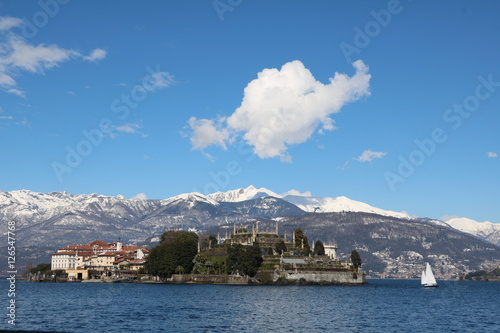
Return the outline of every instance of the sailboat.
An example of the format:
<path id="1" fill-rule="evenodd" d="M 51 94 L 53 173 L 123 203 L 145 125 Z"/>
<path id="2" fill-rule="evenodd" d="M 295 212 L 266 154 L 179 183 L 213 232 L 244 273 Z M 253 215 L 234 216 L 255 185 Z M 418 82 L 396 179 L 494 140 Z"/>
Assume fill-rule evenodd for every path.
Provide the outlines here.
<path id="1" fill-rule="evenodd" d="M 429 263 L 426 263 L 426 269 L 422 271 L 421 282 L 421 283 L 424 288 L 433 287 L 438 287 L 437 283 L 433 274 L 431 267 Z"/>

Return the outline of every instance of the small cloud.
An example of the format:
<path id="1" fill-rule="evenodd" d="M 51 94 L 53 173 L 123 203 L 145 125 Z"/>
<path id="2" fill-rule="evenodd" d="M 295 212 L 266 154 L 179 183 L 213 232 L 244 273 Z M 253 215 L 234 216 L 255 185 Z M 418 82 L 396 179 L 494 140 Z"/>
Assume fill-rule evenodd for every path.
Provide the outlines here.
<path id="1" fill-rule="evenodd" d="M 139 193 L 129 199 L 133 200 L 147 200 L 147 197 L 145 193 Z"/>
<path id="2" fill-rule="evenodd" d="M 173 76 L 167 72 L 163 72 L 157 70 L 157 71 L 148 75 L 143 79 L 143 83 L 141 87 L 146 90 L 152 92 L 165 88 L 169 87 L 175 83 Z"/>
<path id="3" fill-rule="evenodd" d="M 282 194 L 282 196 L 287 196 L 289 195 L 294 196 L 311 197 L 312 195 L 311 191 L 301 192 L 297 190 L 293 189 Z"/>
<path id="4" fill-rule="evenodd" d="M 487 157 L 491 158 L 495 158 L 498 157 L 498 154 L 494 152 L 488 152 L 486 153 Z"/>
<path id="5" fill-rule="evenodd" d="M 222 124 L 225 119 L 220 117 L 218 120 L 200 119 L 195 118 L 197 117 L 191 117 L 188 122 L 189 127 L 191 128 L 192 132 L 190 139 L 192 146 L 192 150 L 202 150 L 207 147 L 211 145 L 217 145 L 221 147 L 226 151 L 225 141 L 229 139 L 229 130 L 222 128 Z"/>
<path id="6" fill-rule="evenodd" d="M 388 154 L 386 153 L 388 152 L 375 152 L 370 150 L 366 150 L 358 157 L 354 159 L 360 162 L 370 162 L 374 159 L 377 158 L 381 158 Z"/>
<path id="7" fill-rule="evenodd" d="M 14 118 L 11 116 L 0 116 L 0 119 L 6 120 L 10 120 Z"/>
<path id="8" fill-rule="evenodd" d="M 66 91 L 66 94 L 73 96 L 77 95 L 76 94 L 75 92 L 71 91 Z"/>
<path id="9" fill-rule="evenodd" d="M 124 87 L 128 87 L 128 84 L 123 82 L 120 82 L 115 85 L 117 86 Z"/>
<path id="10" fill-rule="evenodd" d="M 18 18 L 10 17 L 0 17 L 0 31 L 5 31 L 9 30 L 14 27 L 18 27 L 22 25 L 23 25 L 23 20 Z"/>
<path id="11" fill-rule="evenodd" d="M 136 134 L 140 132 L 138 131 L 141 127 L 141 125 L 136 123 L 129 123 L 131 124 L 127 124 L 120 126 L 115 127 L 115 130 L 121 132 L 132 134 Z"/>
<path id="12" fill-rule="evenodd" d="M 350 164 L 350 160 L 347 161 L 343 164 L 336 169 L 342 170 L 345 170 L 349 168 Z"/>
<path id="13" fill-rule="evenodd" d="M 8 89 L 7 92 L 10 93 L 14 94 L 21 97 L 25 98 L 25 92 L 18 89 L 17 89 L 11 88 L 13 89 Z"/>
<path id="14" fill-rule="evenodd" d="M 215 157 L 210 154 L 209 154 L 205 152 L 203 152 L 203 154 L 210 162 L 214 162 L 216 159 Z"/>
<path id="15" fill-rule="evenodd" d="M 85 56 L 82 58 L 86 61 L 95 62 L 97 62 L 105 58 L 108 52 L 102 49 L 94 49 L 89 56 Z"/>
<path id="16" fill-rule="evenodd" d="M 0 41 L 0 88 L 9 93 L 17 95 L 21 97 L 25 97 L 25 92 L 19 89 L 15 77 L 25 72 L 36 74 L 44 74 L 48 70 L 58 66 L 67 61 L 80 58 L 89 61 L 95 62 L 106 57 L 106 51 L 99 49 L 95 49 L 89 56 L 85 56 L 81 53 L 75 50 L 62 48 L 54 44 L 35 44 L 27 40 L 20 34 L 10 31 L 7 33 L 2 33 Z M 12 28 L 24 24 L 21 19 L 10 17 L 0 17 L 0 32 L 8 31 Z"/>
<path id="17" fill-rule="evenodd" d="M 15 86 L 16 84 L 15 80 L 9 75 L 0 71 L 0 87 L 8 87 Z M 1 71 L 1 67 L 0 69 Z"/>

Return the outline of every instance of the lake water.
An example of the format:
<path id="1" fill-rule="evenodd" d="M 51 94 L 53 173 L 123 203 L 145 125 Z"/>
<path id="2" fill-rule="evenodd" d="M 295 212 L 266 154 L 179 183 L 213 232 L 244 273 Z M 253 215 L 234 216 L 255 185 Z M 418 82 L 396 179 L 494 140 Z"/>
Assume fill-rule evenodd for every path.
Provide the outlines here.
<path id="1" fill-rule="evenodd" d="M 1 298 L 3 311 L 1 329 L 73 332 L 212 332 L 500 332 L 500 283 L 439 281 L 440 287 L 436 289 L 421 289 L 417 280 L 370 280 L 368 285 L 360 287 L 316 286 L 246 286 L 135 284 L 53 283 L 32 283 L 18 281 L 16 285 L 16 327 L 7 324 L 7 297 L 8 285 L 5 278 L 0 278 Z"/>

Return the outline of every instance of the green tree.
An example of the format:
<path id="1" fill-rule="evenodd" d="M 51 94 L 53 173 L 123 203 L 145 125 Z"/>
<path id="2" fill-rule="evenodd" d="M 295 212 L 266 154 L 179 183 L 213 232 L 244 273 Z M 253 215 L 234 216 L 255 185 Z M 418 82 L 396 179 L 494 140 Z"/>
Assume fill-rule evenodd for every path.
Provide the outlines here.
<path id="1" fill-rule="evenodd" d="M 209 238 L 209 243 L 212 248 L 217 245 L 217 239 L 214 235 L 210 235 Z"/>
<path id="2" fill-rule="evenodd" d="M 227 252 L 228 254 L 227 261 L 227 265 L 226 269 L 228 274 L 237 274 L 247 275 L 251 277 L 255 276 L 263 260 L 260 248 L 256 245 L 250 246 L 244 246 L 240 244 L 228 246 Z"/>
<path id="3" fill-rule="evenodd" d="M 197 253 L 198 236 L 192 232 L 170 230 L 164 233 L 161 237 L 161 241 L 156 247 L 152 249 L 147 259 L 145 266 L 146 271 L 150 274 L 158 276 L 162 278 L 168 277 L 180 269 L 179 266 L 183 268 L 183 272 L 191 272 L 194 264 L 193 260 Z"/>
<path id="4" fill-rule="evenodd" d="M 359 254 L 356 250 L 353 250 L 351 253 L 351 260 L 353 265 L 356 270 L 357 271 L 359 267 L 361 267 L 362 262 L 361 258 Z"/>
<path id="5" fill-rule="evenodd" d="M 314 251 L 313 254 L 316 255 L 325 255 L 325 251 L 323 243 L 319 240 L 315 243 L 314 247 Z"/>
<path id="6" fill-rule="evenodd" d="M 299 227 L 294 230 L 295 238 L 295 244 L 294 244 L 296 249 L 302 249 L 302 252 L 309 253 L 310 251 L 310 246 L 309 246 L 307 237 L 304 234 L 301 228 Z"/>
<path id="7" fill-rule="evenodd" d="M 40 264 L 35 267 L 30 269 L 30 273 L 35 274 L 39 272 L 42 273 L 46 273 L 44 272 L 50 271 L 51 267 L 51 264 Z"/>
<path id="8" fill-rule="evenodd" d="M 275 249 L 275 251 L 280 255 L 285 252 L 287 251 L 286 245 L 285 244 L 283 240 L 281 240 L 276 244 Z"/>

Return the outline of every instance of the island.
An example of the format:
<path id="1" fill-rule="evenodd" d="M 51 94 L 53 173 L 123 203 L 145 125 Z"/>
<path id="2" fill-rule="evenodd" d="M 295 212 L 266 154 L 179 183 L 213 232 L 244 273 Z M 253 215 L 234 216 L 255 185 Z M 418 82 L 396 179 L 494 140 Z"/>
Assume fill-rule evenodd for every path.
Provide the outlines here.
<path id="1" fill-rule="evenodd" d="M 97 240 L 84 245 L 70 245 L 58 250 L 52 254 L 51 270 L 40 271 L 32 270 L 29 276 L 29 281 L 108 282 L 132 282 L 186 284 L 227 284 L 250 285 L 343 285 L 356 286 L 366 284 L 366 276 L 361 267 L 362 261 L 357 251 L 353 250 L 349 259 L 338 259 L 336 244 L 324 244 L 319 240 L 310 245 L 301 228 L 296 228 L 292 233 L 290 240 L 285 233 L 280 236 L 277 221 L 274 230 L 263 230 L 257 221 L 249 227 L 234 224 L 232 232 L 227 231 L 225 237 L 217 236 L 198 235 L 194 232 L 179 230 L 168 230 L 161 235 L 158 245 L 151 249 L 147 249 L 132 245 L 124 245 L 120 242 L 108 243 Z"/>

